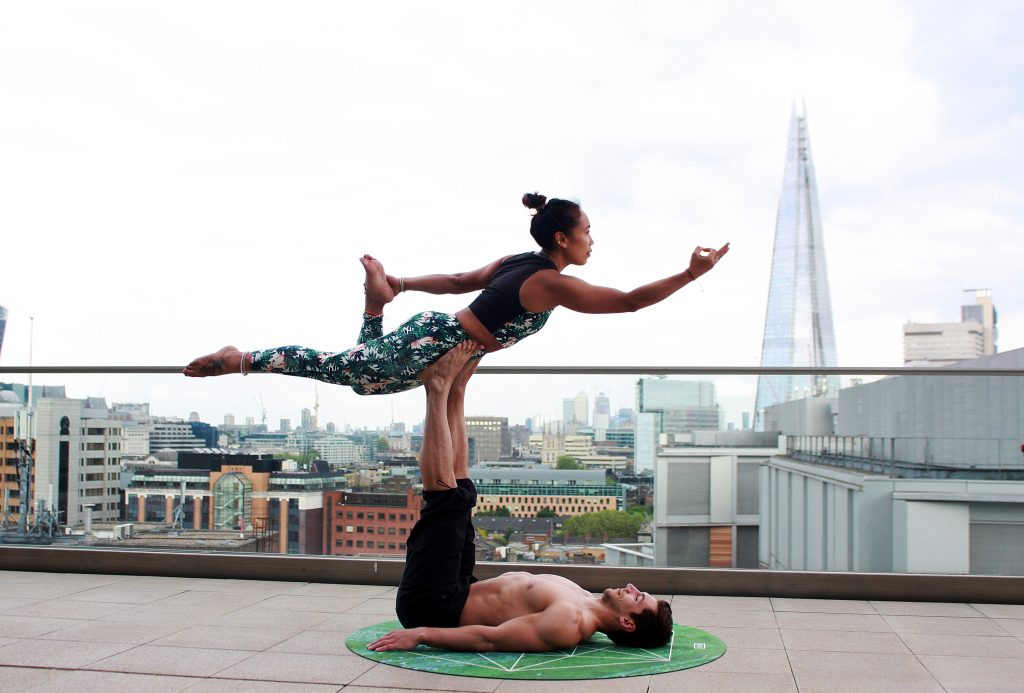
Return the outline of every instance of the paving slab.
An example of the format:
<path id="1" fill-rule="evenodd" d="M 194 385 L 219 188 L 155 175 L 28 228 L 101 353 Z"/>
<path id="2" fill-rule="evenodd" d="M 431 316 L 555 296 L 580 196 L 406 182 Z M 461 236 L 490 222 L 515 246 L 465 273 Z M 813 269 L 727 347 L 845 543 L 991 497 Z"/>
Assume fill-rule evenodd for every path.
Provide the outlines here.
<path id="1" fill-rule="evenodd" d="M 985 618 L 929 617 L 905 616 L 883 616 L 885 620 L 896 633 L 922 633 L 956 635 L 986 635 L 999 636 L 1007 633 L 992 620 Z"/>
<path id="2" fill-rule="evenodd" d="M 942 655 L 964 657 L 968 656 L 1001 658 L 1008 657 L 1024 658 L 1024 645 L 1017 639 L 1011 636 L 943 635 L 928 633 L 903 633 L 900 637 L 915 655 Z"/>
<path id="3" fill-rule="evenodd" d="M 347 684 L 377 664 L 373 661 L 359 657 L 337 656 L 272 652 L 265 652 L 256 654 L 242 662 L 218 672 L 214 678 L 229 678 L 308 683 Z"/>
<path id="4" fill-rule="evenodd" d="M 122 653 L 94 662 L 86 668 L 103 671 L 112 671 L 198 677 L 207 677 L 251 657 L 254 652 L 237 650 L 200 648 L 184 648 L 147 645 L 141 645 Z"/>
<path id="5" fill-rule="evenodd" d="M 347 612 L 363 604 L 368 598 L 351 596 L 346 597 L 317 595 L 313 596 L 287 594 L 289 595 L 274 595 L 260 602 L 258 606 L 262 609 L 277 611 L 282 610 L 339 613 Z M 393 601 L 391 605 L 392 611 L 394 606 Z"/>
<path id="6" fill-rule="evenodd" d="M 33 666 L 47 668 L 76 669 L 132 648 L 131 644 L 115 643 L 77 642 L 26 639 L 0 648 L 0 664 L 12 666 Z"/>
<path id="7" fill-rule="evenodd" d="M 730 597 L 695 595 L 673 595 L 670 600 L 674 612 L 689 609 L 716 610 L 773 611 L 770 599 L 766 597 Z"/>
<path id="8" fill-rule="evenodd" d="M 1019 618 L 1024 619 L 1024 604 L 971 604 L 972 607 L 976 609 L 989 618 Z"/>
<path id="9" fill-rule="evenodd" d="M 775 616 L 780 629 L 799 630 L 848 631 L 871 632 L 892 632 L 892 629 L 881 616 L 868 614 L 836 614 L 797 612 L 776 612 Z"/>
<path id="10" fill-rule="evenodd" d="M 70 619 L 48 618 L 41 618 L 21 616 L 0 615 L 0 636 L 4 637 L 25 638 L 32 638 L 75 625 L 78 621 Z"/>
<path id="11" fill-rule="evenodd" d="M 143 644 L 168 635 L 180 629 L 180 626 L 157 624 L 145 624 L 123 623 L 113 626 L 110 622 L 100 621 L 79 621 L 74 625 L 39 636 L 39 639 L 69 641 L 104 642 L 132 644 Z"/>
<path id="12" fill-rule="evenodd" d="M 34 689 L 36 691 L 74 691 L 74 693 L 137 693 L 142 690 L 148 693 L 176 693 L 187 689 L 203 679 L 174 676 L 160 676 L 96 671 L 78 670 L 68 672 Z"/>
<path id="13" fill-rule="evenodd" d="M 805 630 L 781 629 L 781 635 L 787 650 L 800 650 L 815 651 L 910 654 L 910 651 L 897 634 L 889 632 L 868 632 L 828 630 Z"/>
<path id="14" fill-rule="evenodd" d="M 792 598 L 771 598 L 772 607 L 777 612 L 802 612 L 840 614 L 876 614 L 875 608 L 868 601 L 848 600 L 814 599 Z"/>
<path id="15" fill-rule="evenodd" d="M 962 617 L 968 618 L 975 617 L 984 617 L 985 615 L 970 605 L 959 603 L 917 602 L 882 601 L 872 601 L 871 604 L 879 614 L 886 615 L 931 616 Z"/>
<path id="16" fill-rule="evenodd" d="M 673 608 L 673 620 L 677 623 L 710 630 L 717 626 L 755 628 L 777 628 L 776 615 L 770 611 L 737 610 L 731 611 L 716 609 L 689 609 L 678 612 Z"/>
<path id="17" fill-rule="evenodd" d="M 497 679 L 456 676 L 422 672 L 379 664 L 352 681 L 357 686 L 396 688 L 421 688 L 437 691 L 461 691 L 471 693 L 493 693 L 502 681 Z M 577 682 L 566 682 L 571 685 Z"/>
<path id="18" fill-rule="evenodd" d="M 827 691 L 831 693 L 843 693 L 847 691 L 861 691 L 904 693 L 943 693 L 943 688 L 931 673 L 912 655 L 875 653 L 821 652 L 813 651 L 790 651 L 789 657 L 796 683 L 801 691 Z"/>
<path id="19" fill-rule="evenodd" d="M 698 668 L 674 672 L 653 676 L 648 689 L 649 693 L 679 693 L 683 691 L 699 691 L 703 693 L 796 693 L 797 687 L 792 673 L 778 674 L 757 674 L 730 672 L 708 672 L 704 666 Z"/>
<path id="20" fill-rule="evenodd" d="M 229 648 L 237 650 L 263 651 L 294 636 L 297 630 L 289 628 L 285 629 L 270 627 L 264 628 L 232 627 L 224 626 L 195 626 L 179 629 L 172 633 L 154 640 L 150 644 L 163 647 L 220 648 Z"/>
<path id="21" fill-rule="evenodd" d="M 1024 660 L 1017 658 L 967 657 L 935 656 L 921 655 L 919 659 L 949 693 L 1020 693 L 1024 679 Z"/>

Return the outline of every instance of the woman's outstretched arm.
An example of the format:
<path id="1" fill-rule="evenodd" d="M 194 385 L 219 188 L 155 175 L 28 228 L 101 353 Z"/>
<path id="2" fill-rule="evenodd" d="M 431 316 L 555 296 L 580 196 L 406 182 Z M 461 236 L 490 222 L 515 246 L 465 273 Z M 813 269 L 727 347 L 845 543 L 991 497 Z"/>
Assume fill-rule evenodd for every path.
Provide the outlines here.
<path id="1" fill-rule="evenodd" d="M 387 274 L 387 280 L 393 291 L 397 294 L 403 291 L 419 291 L 434 294 L 459 294 L 482 290 L 508 255 L 478 269 L 467 272 L 448 274 L 437 274 L 400 278 Z"/>
<path id="2" fill-rule="evenodd" d="M 729 243 L 718 249 L 697 247 L 692 254 L 689 267 L 682 272 L 627 291 L 592 285 L 580 279 L 551 272 L 538 273 L 524 288 L 523 298 L 525 308 L 535 312 L 561 306 L 583 313 L 609 313 L 632 312 L 659 302 L 667 298 L 687 284 L 711 270 L 729 250 Z"/>

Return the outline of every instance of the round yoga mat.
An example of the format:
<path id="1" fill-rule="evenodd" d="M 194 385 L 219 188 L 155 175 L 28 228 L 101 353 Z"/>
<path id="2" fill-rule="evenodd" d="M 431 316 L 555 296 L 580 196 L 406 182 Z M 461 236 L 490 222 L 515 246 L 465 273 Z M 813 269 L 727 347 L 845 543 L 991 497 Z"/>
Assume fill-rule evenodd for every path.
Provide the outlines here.
<path id="1" fill-rule="evenodd" d="M 404 651 L 374 652 L 366 649 L 368 644 L 390 631 L 402 628 L 397 619 L 362 628 L 347 637 L 346 645 L 353 652 L 368 659 L 403 668 L 442 674 L 504 679 L 557 680 L 596 679 L 636 676 L 668 672 L 695 667 L 712 661 L 723 655 L 726 649 L 724 642 L 716 636 L 698 629 L 675 624 L 671 640 L 662 648 L 646 649 L 618 647 L 601 633 L 572 648 L 544 653 L 489 652 L 485 653 L 447 651 L 421 645 L 414 650 Z"/>

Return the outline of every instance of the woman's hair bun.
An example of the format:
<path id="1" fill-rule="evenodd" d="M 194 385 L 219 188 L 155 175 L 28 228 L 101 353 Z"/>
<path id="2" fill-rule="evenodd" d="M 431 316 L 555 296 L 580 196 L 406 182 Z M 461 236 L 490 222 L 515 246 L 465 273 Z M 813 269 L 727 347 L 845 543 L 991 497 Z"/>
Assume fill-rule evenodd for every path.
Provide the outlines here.
<path id="1" fill-rule="evenodd" d="M 522 200 L 523 205 L 528 208 L 539 212 L 544 206 L 547 200 L 546 196 L 540 194 L 535 192 L 536 193 L 527 193 L 523 195 Z"/>

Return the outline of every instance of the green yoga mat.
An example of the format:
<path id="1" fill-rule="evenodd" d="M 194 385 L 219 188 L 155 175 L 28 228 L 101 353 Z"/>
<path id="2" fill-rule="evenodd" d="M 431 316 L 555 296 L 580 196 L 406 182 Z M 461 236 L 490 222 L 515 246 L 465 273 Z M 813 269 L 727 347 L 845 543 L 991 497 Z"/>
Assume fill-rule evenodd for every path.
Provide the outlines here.
<path id="1" fill-rule="evenodd" d="M 423 646 L 407 651 L 374 652 L 366 649 L 367 645 L 388 632 L 401 628 L 397 619 L 363 628 L 350 635 L 346 642 L 347 647 L 356 654 L 375 661 L 403 668 L 442 674 L 503 679 L 561 680 L 617 678 L 662 673 L 695 667 L 712 661 L 725 654 L 726 646 L 720 638 L 701 630 L 676 624 L 670 642 L 661 648 L 647 649 L 618 647 L 601 633 L 573 648 L 544 653 L 454 652 Z"/>

